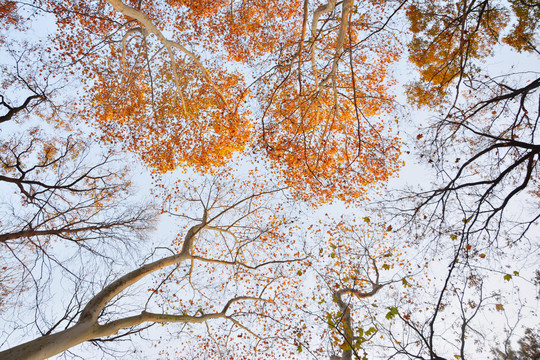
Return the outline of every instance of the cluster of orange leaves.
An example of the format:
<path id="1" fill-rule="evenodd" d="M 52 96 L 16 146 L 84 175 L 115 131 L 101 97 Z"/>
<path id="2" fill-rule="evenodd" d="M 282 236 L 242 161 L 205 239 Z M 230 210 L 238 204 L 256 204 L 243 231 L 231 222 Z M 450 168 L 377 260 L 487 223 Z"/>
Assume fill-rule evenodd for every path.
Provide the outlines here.
<path id="1" fill-rule="evenodd" d="M 500 42 L 501 35 L 506 34 L 502 41 L 519 51 L 535 51 L 529 44 L 536 44 L 535 34 L 539 24 L 538 18 L 540 13 L 537 6 L 531 6 L 519 1 L 510 1 L 512 11 L 494 2 L 469 3 L 465 1 L 451 2 L 433 1 L 435 2 L 415 2 L 408 7 L 407 13 L 413 38 L 409 44 L 410 60 L 419 69 L 421 79 L 411 84 L 408 90 L 408 97 L 411 102 L 423 106 L 439 105 L 448 99 L 450 85 L 457 82 L 462 78 L 473 78 L 480 70 L 478 62 L 492 54 L 495 45 Z M 516 22 L 510 20 L 514 17 Z"/>
<path id="2" fill-rule="evenodd" d="M 197 2 L 180 0 L 138 2 L 133 0 L 122 3 L 145 15 L 173 46 L 169 48 L 139 21 L 114 9 L 107 0 L 90 3 L 80 0 L 68 4 L 42 0 L 37 4 L 55 15 L 59 30 L 50 48 L 63 63 L 75 63 L 85 85 L 81 113 L 88 124 L 101 128 L 101 140 L 119 143 L 136 154 L 158 174 L 186 166 L 202 172 L 211 172 L 241 152 L 270 164 L 281 173 L 282 181 L 296 189 L 298 196 L 318 202 L 330 201 L 336 197 L 347 201 L 364 198 L 367 189 L 378 183 L 383 183 L 398 170 L 399 142 L 384 115 L 392 110 L 391 99 L 386 90 L 391 83 L 387 78 L 389 64 L 396 60 L 398 52 L 390 37 L 379 34 L 364 43 L 362 38 L 370 31 L 369 24 L 380 19 L 391 7 L 386 1 L 377 0 L 357 5 L 352 13 L 343 52 L 336 53 L 337 32 L 341 19 L 329 13 L 325 25 L 329 28 L 310 40 L 309 19 L 319 4 L 309 4 L 305 24 L 303 2 L 249 1 L 232 4 L 226 0 Z M 321 86 L 334 56 L 340 64 L 332 80 Z M 313 62 L 310 52 L 314 42 L 317 49 Z"/>

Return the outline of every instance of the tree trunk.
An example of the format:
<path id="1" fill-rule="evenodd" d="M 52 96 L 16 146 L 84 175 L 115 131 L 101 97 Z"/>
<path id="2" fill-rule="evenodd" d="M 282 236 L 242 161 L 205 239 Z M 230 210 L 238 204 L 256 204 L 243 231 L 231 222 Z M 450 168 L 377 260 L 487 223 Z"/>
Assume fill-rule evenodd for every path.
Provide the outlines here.
<path id="1" fill-rule="evenodd" d="M 126 289 L 148 275 L 167 266 L 178 264 L 190 257 L 194 239 L 200 230 L 204 229 L 205 223 L 201 223 L 190 228 L 186 234 L 181 252 L 177 254 L 164 258 L 142 266 L 124 275 L 106 286 L 90 300 L 81 313 L 79 320 L 74 326 L 55 334 L 47 335 L 0 352 L 0 359 L 19 360 L 42 360 L 61 353 L 72 347 L 94 338 L 105 337 L 115 334 L 121 329 L 137 325 L 147 321 L 156 322 L 189 322 L 196 323 L 205 321 L 213 318 L 224 317 L 225 313 L 208 314 L 197 317 L 182 315 L 172 315 L 154 314 L 143 311 L 138 315 L 126 317 L 101 325 L 98 322 L 99 315 L 108 303 L 112 299 Z"/>
<path id="2" fill-rule="evenodd" d="M 4 351 L 0 352 L 0 359 L 23 360 L 40 360 L 48 358 L 67 350 L 72 347 L 96 337 L 99 331 L 99 325 L 94 323 L 79 323 L 72 327 L 63 331 L 53 334 L 44 336 L 14 347 Z"/>

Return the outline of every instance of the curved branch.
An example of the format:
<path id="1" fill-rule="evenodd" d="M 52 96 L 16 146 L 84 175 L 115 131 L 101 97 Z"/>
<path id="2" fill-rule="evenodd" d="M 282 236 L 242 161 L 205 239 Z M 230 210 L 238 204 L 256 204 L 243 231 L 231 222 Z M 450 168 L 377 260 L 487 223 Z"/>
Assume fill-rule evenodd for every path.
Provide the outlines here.
<path id="1" fill-rule="evenodd" d="M 179 263 L 190 258 L 190 254 L 194 239 L 197 234 L 204 226 L 204 224 L 199 224 L 190 228 L 185 237 L 181 253 L 164 258 L 143 266 L 125 275 L 108 285 L 92 298 L 83 310 L 78 323 L 93 322 L 97 321 L 99 315 L 111 299 L 118 295 L 124 290 L 150 274 L 165 267 Z"/>
<path id="2" fill-rule="evenodd" d="M 232 112 L 232 111 L 227 100 L 212 78 L 210 74 L 195 54 L 188 50 L 182 45 L 174 41 L 167 39 L 147 15 L 140 11 L 130 6 L 125 4 L 120 0 L 108 0 L 115 10 L 140 22 L 145 28 L 149 32 L 155 35 L 168 51 L 175 80 L 178 86 L 180 82 L 177 70 L 174 55 L 172 48 L 175 48 L 179 50 L 187 56 L 194 62 L 198 69 L 202 71 L 205 76 L 214 90 L 223 102 L 228 110 Z"/>
<path id="3" fill-rule="evenodd" d="M 13 116 L 14 116 L 19 112 L 25 109 L 33 99 L 39 99 L 43 102 L 46 98 L 44 96 L 35 94 L 37 95 L 28 96 L 27 98 L 21 106 L 16 107 L 12 107 L 5 102 L 3 95 L 0 95 L 1 100 L 0 105 L 2 105 L 6 108 L 8 109 L 8 113 L 2 116 L 0 116 L 0 123 L 2 123 L 11 120 Z"/>

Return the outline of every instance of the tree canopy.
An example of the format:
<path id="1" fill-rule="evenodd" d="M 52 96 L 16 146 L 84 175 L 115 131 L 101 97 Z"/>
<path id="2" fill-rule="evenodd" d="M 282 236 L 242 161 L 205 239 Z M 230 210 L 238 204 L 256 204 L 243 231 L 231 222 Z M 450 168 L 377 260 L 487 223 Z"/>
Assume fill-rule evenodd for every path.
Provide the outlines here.
<path id="1" fill-rule="evenodd" d="M 368 0 L 241 1 L 129 0 L 24 1 L 0 0 L 0 237 L 0 314 L 2 321 L 0 357 L 32 359 L 87 354 L 107 357 L 253 359 L 467 359 L 535 356 L 538 295 L 539 240 L 538 235 L 540 79 L 538 70 L 540 3 L 527 0 Z M 402 171 L 416 162 L 419 170 L 412 187 L 405 187 Z"/>

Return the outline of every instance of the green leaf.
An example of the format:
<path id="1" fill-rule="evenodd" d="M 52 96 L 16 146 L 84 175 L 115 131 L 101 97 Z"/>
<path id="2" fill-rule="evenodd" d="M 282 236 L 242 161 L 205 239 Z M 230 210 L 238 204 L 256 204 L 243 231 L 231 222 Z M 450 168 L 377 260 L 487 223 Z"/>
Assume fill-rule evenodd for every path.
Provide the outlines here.
<path id="1" fill-rule="evenodd" d="M 451 234 L 450 236 L 451 240 L 456 240 L 457 239 L 457 235 L 455 234 Z"/>
<path id="2" fill-rule="evenodd" d="M 515 271 L 513 272 L 514 276 L 519 276 L 519 272 L 517 271 Z"/>
<path id="3" fill-rule="evenodd" d="M 398 311 L 396 307 L 390 307 L 387 309 L 391 310 L 386 314 L 386 319 L 391 319 L 397 315 L 398 315 Z"/>
<path id="4" fill-rule="evenodd" d="M 328 320 L 327 323 L 329 327 L 329 328 L 334 329 L 335 327 L 335 322 L 331 320 Z"/>
<path id="5" fill-rule="evenodd" d="M 504 280 L 509 281 L 512 279 L 512 275 L 508 274 L 507 274 L 505 275 L 504 276 Z"/>
<path id="6" fill-rule="evenodd" d="M 301 345 L 298 345 L 297 348 L 298 353 L 301 353 L 303 350 Z"/>
<path id="7" fill-rule="evenodd" d="M 336 256 L 336 254 L 335 253 L 331 253 L 330 256 L 331 258 L 335 258 Z"/>
<path id="8" fill-rule="evenodd" d="M 385 270 L 389 270 L 391 268 L 390 265 L 386 264 L 383 264 L 382 268 Z"/>
<path id="9" fill-rule="evenodd" d="M 409 287 L 411 286 L 404 277 L 402 280 L 402 285 L 405 287 Z"/>
<path id="10" fill-rule="evenodd" d="M 377 329 L 374 327 L 370 327 L 366 333 L 364 333 L 368 336 L 372 336 L 371 335 L 377 332 Z"/>

